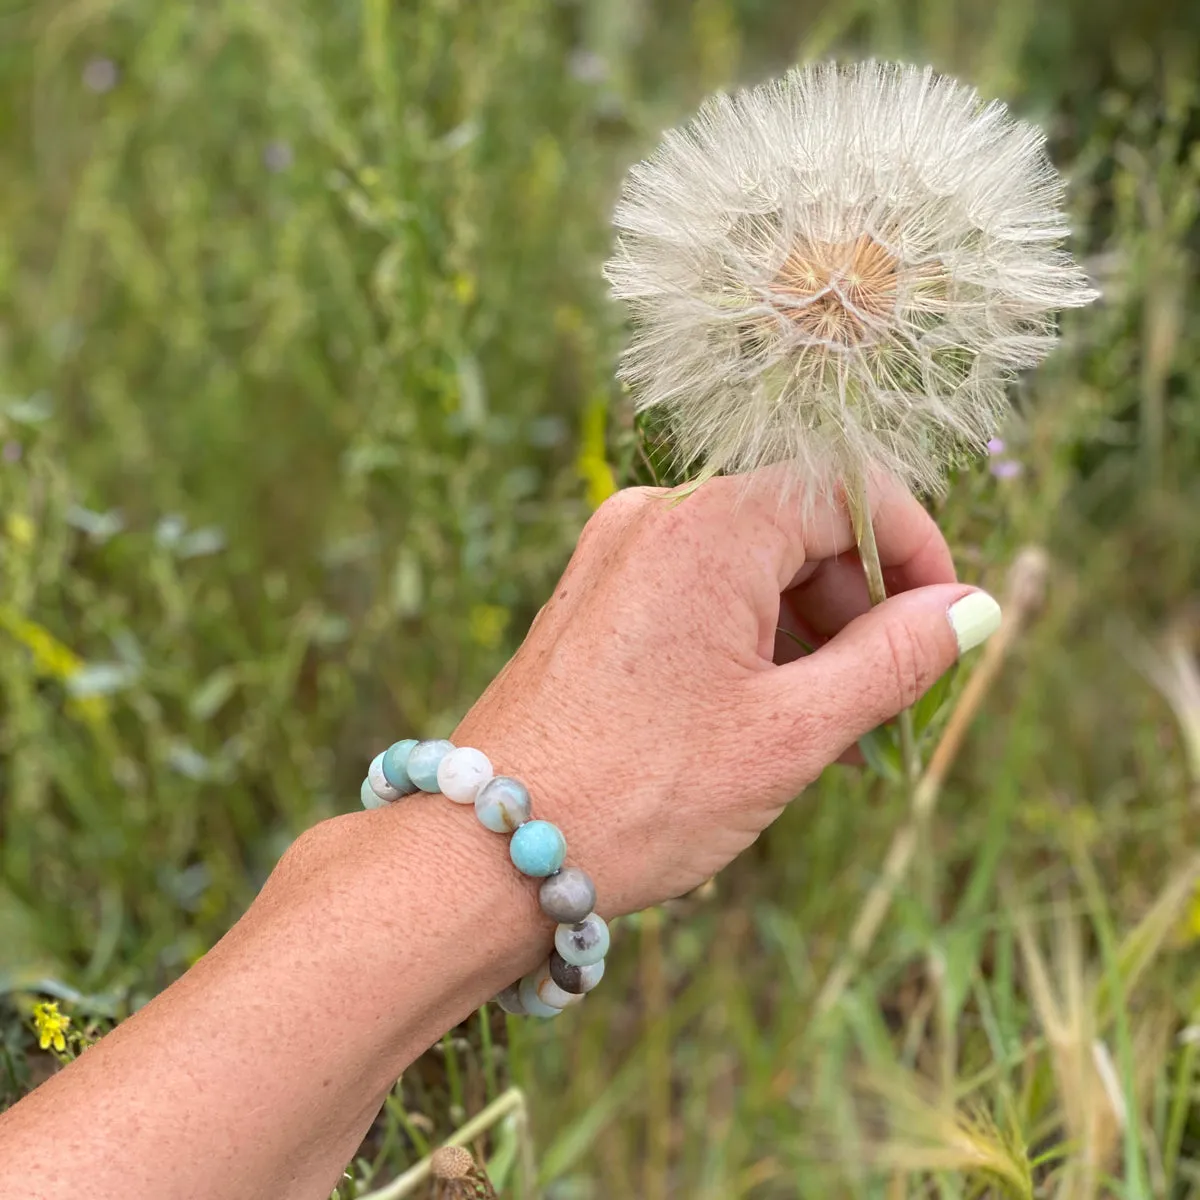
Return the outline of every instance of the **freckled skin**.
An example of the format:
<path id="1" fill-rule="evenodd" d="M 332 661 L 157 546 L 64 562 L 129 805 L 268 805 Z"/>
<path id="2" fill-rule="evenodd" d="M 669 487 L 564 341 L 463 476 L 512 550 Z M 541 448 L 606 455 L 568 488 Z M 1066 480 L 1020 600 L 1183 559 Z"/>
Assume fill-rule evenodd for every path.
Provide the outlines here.
<path id="1" fill-rule="evenodd" d="M 453 734 L 454 744 L 481 749 L 497 771 L 529 787 L 535 817 L 555 823 L 566 835 L 568 859 L 592 877 L 603 918 L 647 907 L 701 885 L 755 839 L 791 798 L 865 731 L 895 714 L 952 663 L 958 648 L 945 612 L 970 589 L 956 584 L 947 548 L 926 512 L 900 488 L 881 484 L 873 503 L 877 543 L 896 596 L 867 616 L 863 575 L 845 569 L 853 539 L 839 504 L 803 516 L 782 506 L 773 479 L 715 479 L 678 504 L 652 488 L 621 492 L 590 520 L 555 597 L 538 616 L 523 646 Z M 522 877 L 510 863 L 505 838 L 483 827 L 472 809 L 435 794 L 415 794 L 376 810 L 355 812 L 318 824 L 289 849 L 242 920 L 182 979 L 0 1118 L 0 1196 L 36 1200 L 190 1200 L 211 1197 L 325 1200 L 404 1067 L 482 1003 L 545 962 L 556 927 L 538 908 L 539 881 Z M 775 645 L 781 619 L 818 649 L 808 657 Z"/>

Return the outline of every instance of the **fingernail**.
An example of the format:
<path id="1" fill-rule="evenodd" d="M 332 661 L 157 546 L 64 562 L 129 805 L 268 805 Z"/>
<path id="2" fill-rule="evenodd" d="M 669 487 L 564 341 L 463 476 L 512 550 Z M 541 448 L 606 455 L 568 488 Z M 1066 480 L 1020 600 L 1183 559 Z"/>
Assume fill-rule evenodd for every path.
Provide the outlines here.
<path id="1" fill-rule="evenodd" d="M 986 592 L 976 591 L 964 597 L 950 606 L 947 614 L 958 644 L 960 656 L 980 645 L 998 629 L 1001 623 L 1001 609 L 996 600 Z"/>

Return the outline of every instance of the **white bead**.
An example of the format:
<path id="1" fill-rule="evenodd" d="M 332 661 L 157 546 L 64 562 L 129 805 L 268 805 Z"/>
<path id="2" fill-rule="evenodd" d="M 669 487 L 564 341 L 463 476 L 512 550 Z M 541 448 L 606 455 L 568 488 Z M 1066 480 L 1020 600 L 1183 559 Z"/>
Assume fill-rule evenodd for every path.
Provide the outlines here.
<path id="1" fill-rule="evenodd" d="M 493 769 L 488 757 L 478 750 L 468 747 L 460 747 L 446 754 L 439 765 L 437 775 L 438 789 L 449 799 L 458 804 L 473 804 L 479 789 L 493 777 Z"/>
<path id="2" fill-rule="evenodd" d="M 402 793 L 387 781 L 382 768 L 384 753 L 380 752 L 372 761 L 369 767 L 367 779 L 372 790 L 381 801 L 394 802 L 402 797 Z"/>
<path id="3" fill-rule="evenodd" d="M 583 993 L 576 994 L 565 991 L 551 978 L 549 964 L 547 960 L 529 977 L 532 981 L 532 989 L 540 1001 L 549 1006 L 560 1010 L 581 1002 L 585 998 Z"/>
<path id="4" fill-rule="evenodd" d="M 386 808 L 388 803 L 377 795 L 371 786 L 369 779 L 364 778 L 360 787 L 360 800 L 365 810 L 373 810 Z"/>

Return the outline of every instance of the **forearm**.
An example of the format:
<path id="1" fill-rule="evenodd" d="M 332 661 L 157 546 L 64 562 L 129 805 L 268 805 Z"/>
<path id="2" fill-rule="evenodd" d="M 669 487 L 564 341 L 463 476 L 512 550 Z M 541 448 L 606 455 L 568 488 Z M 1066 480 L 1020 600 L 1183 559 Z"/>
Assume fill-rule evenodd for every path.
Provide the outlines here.
<path id="1" fill-rule="evenodd" d="M 397 1076 L 423 1049 L 544 955 L 550 929 L 537 911 L 536 892 L 509 865 L 503 842 L 441 797 L 415 797 L 384 811 L 339 817 L 305 834 L 280 864 L 250 911 L 210 953 L 171 988 L 0 1119 L 0 1196 L 168 1199 L 172 1197 L 327 1197 Z"/>

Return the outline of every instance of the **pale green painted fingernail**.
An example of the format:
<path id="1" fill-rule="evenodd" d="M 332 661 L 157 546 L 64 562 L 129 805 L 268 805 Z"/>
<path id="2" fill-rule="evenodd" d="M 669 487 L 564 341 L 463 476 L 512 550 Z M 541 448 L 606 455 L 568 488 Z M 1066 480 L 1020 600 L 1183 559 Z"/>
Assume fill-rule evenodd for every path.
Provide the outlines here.
<path id="1" fill-rule="evenodd" d="M 957 641 L 960 655 L 978 647 L 997 630 L 1001 623 L 1001 609 L 996 600 L 986 592 L 977 591 L 964 597 L 950 606 L 947 615 Z"/>

